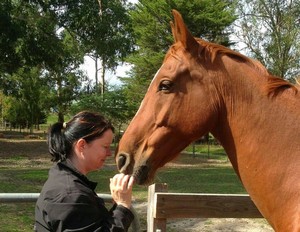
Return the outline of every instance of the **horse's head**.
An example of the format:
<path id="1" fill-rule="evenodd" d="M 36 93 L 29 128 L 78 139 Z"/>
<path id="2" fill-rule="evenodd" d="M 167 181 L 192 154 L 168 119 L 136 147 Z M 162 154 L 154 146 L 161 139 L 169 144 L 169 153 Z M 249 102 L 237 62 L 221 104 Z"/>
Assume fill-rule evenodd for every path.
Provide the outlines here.
<path id="1" fill-rule="evenodd" d="M 215 97 L 210 93 L 214 92 L 214 88 L 207 76 L 207 71 L 200 64 L 200 54 L 202 47 L 191 34 L 186 27 L 180 15 L 177 11 L 173 11 L 174 21 L 171 25 L 175 42 L 166 55 L 164 62 L 152 81 L 138 111 L 125 132 L 119 144 L 118 150 L 116 154 L 116 160 L 119 171 L 125 173 L 134 175 L 138 184 L 148 184 L 153 178 L 157 169 L 176 157 L 182 150 L 192 142 L 209 131 L 216 118 L 212 116 L 215 109 Z"/>

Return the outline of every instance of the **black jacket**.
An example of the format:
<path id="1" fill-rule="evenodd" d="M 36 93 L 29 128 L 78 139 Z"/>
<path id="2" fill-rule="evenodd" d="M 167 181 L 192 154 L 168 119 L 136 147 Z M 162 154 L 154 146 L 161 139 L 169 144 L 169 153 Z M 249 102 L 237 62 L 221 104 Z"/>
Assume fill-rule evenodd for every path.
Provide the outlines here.
<path id="1" fill-rule="evenodd" d="M 41 232 L 46 231 L 67 231 L 71 232 L 84 231 L 100 231 L 98 232 L 107 231 L 120 232 L 127 231 L 134 217 L 130 210 L 120 205 L 114 205 L 112 209 L 109 212 L 105 207 L 103 199 L 99 198 L 94 191 L 96 187 L 97 183 L 89 181 L 87 177 L 77 171 L 68 160 L 58 163 L 51 168 L 49 172 L 49 176 L 43 188 L 36 204 L 35 213 L 35 231 Z"/>

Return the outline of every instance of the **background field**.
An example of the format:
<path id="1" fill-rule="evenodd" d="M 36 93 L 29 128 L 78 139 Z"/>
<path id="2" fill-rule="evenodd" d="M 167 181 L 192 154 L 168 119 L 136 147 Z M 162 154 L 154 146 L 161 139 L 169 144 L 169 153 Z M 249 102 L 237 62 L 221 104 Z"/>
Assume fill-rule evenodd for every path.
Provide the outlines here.
<path id="1" fill-rule="evenodd" d="M 210 151 L 209 160 L 207 153 L 207 145 L 198 145 L 196 148 L 197 152 L 203 151 L 195 155 L 186 152 L 158 172 L 155 183 L 168 183 L 170 192 L 210 193 L 245 193 L 244 189 L 232 168 L 222 148 L 218 146 L 211 146 Z M 52 164 L 47 153 L 46 141 L 42 139 L 0 139 L 0 192 L 5 193 L 12 192 L 39 192 L 48 176 L 48 171 Z M 0 204 L 0 219 L 1 231 L 32 231 L 34 218 L 34 204 L 30 203 L 25 203 L 13 204 Z M 90 179 L 98 182 L 98 186 L 96 190 L 99 193 L 109 193 L 109 178 L 113 176 L 117 172 L 113 158 L 110 156 L 104 168 L 89 175 Z M 143 186 L 134 186 L 134 201 L 135 207 L 139 213 L 143 230 L 146 230 L 146 215 L 147 187 Z M 169 231 L 180 231 L 177 224 L 174 230 Z M 187 149 L 189 152 L 192 148 Z"/>

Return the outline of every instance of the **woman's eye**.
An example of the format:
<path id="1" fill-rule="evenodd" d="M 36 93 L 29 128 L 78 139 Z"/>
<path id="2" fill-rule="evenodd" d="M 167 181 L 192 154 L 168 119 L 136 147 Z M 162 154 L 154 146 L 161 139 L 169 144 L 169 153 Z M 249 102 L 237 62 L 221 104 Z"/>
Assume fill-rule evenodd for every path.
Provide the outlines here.
<path id="1" fill-rule="evenodd" d="M 159 86 L 159 91 L 170 91 L 170 90 L 173 85 L 174 84 L 170 81 L 168 80 L 165 80 L 161 81 L 161 82 Z"/>

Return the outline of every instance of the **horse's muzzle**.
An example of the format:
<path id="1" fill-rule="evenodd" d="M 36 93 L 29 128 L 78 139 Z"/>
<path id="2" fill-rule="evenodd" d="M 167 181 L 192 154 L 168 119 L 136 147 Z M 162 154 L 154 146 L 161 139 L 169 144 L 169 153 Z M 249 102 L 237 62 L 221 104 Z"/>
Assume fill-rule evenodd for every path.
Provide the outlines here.
<path id="1" fill-rule="evenodd" d="M 136 167 L 134 165 L 134 159 L 127 153 L 123 152 L 119 152 L 116 156 L 116 162 L 119 172 L 123 173 L 127 175 L 132 175 L 135 179 L 135 183 L 139 185 L 147 184 L 149 181 L 149 173 L 150 169 L 149 165 L 145 164 L 141 164 Z"/>

